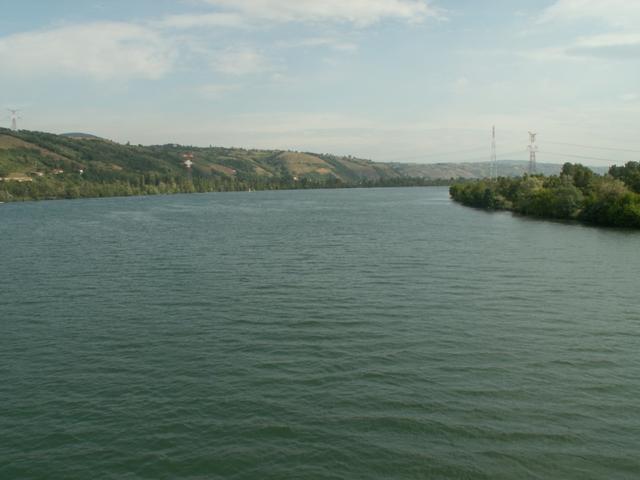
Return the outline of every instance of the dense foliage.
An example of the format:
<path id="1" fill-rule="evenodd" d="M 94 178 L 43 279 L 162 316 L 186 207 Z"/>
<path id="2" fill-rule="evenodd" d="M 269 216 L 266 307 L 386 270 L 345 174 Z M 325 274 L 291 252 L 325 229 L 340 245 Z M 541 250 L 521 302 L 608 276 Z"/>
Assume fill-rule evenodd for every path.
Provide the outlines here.
<path id="1" fill-rule="evenodd" d="M 384 179 L 371 181 L 365 180 L 358 182 L 343 182 L 337 179 L 315 180 L 302 179 L 297 181 L 290 179 L 263 179 L 241 180 L 233 178 L 215 177 L 210 178 L 200 177 L 189 178 L 185 176 L 176 177 L 151 175 L 147 176 L 141 175 L 132 180 L 93 181 L 78 174 L 65 174 L 51 178 L 47 177 L 35 178 L 29 182 L 6 181 L 0 182 L 0 202 L 31 200 L 60 199 L 165 194 L 265 190 L 298 189 L 339 188 L 417 186 L 449 185 L 447 181 L 418 178 Z"/>
<path id="2" fill-rule="evenodd" d="M 510 210 L 525 215 L 547 218 L 574 219 L 596 224 L 610 226 L 640 228 L 640 164 L 636 162 L 629 162 L 624 166 L 612 166 L 608 175 L 603 176 L 597 175 L 590 169 L 581 165 L 566 163 L 559 176 L 528 175 L 521 178 L 500 178 L 496 180 L 480 180 L 462 184 L 458 183 L 450 186 L 450 193 L 453 199 L 465 205 L 488 209 Z"/>

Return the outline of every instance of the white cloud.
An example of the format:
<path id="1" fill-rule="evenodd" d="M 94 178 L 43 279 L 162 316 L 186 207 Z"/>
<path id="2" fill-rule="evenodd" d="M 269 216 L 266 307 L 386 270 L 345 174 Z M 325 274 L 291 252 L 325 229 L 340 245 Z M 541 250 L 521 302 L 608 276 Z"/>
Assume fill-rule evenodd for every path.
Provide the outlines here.
<path id="1" fill-rule="evenodd" d="M 217 71 L 224 74 L 237 76 L 254 74 L 263 72 L 273 70 L 273 67 L 269 61 L 263 54 L 252 48 L 248 47 L 241 47 L 237 48 L 231 48 L 213 55 L 212 68 Z"/>
<path id="2" fill-rule="evenodd" d="M 207 13 L 205 14 L 180 14 L 167 16 L 155 23 L 160 27 L 179 29 L 187 29 L 203 27 L 241 27 L 246 26 L 246 21 L 242 16 L 234 13 Z"/>
<path id="3" fill-rule="evenodd" d="M 527 54 L 541 60 L 576 60 L 580 61 L 591 60 L 637 60 L 640 56 L 640 0 L 557 0 L 552 5 L 544 9 L 538 20 L 538 25 L 549 24 L 581 22 L 589 21 L 593 26 L 599 28 L 602 33 L 579 37 L 565 44 L 536 50 Z"/>
<path id="4" fill-rule="evenodd" d="M 566 21 L 572 21 L 584 19 L 596 20 L 610 25 L 619 27 L 630 26 L 636 26 L 640 20 L 640 2 L 636 0 L 558 0 L 553 4 L 544 10 L 539 22 Z"/>
<path id="5" fill-rule="evenodd" d="M 565 50 L 569 56 L 584 56 L 600 58 L 619 59 L 635 59 L 640 58 L 640 34 L 634 33 L 612 33 L 579 38 L 573 45 Z"/>
<path id="6" fill-rule="evenodd" d="M 353 23 L 362 26 L 370 25 L 388 18 L 402 20 L 414 23 L 420 22 L 429 17 L 442 17 L 442 11 L 433 7 L 425 0 L 201 0 L 205 3 L 240 13 L 250 18 L 264 19 L 279 22 L 320 22 L 324 21 Z"/>
<path id="7" fill-rule="evenodd" d="M 298 46 L 309 47 L 328 47 L 334 50 L 345 52 L 353 52 L 358 49 L 358 45 L 354 42 L 346 41 L 333 37 L 311 37 L 313 38 L 302 39 L 296 42 Z"/>
<path id="8" fill-rule="evenodd" d="M 544 61 L 554 60 L 556 61 L 579 60 L 595 59 L 596 60 L 635 60 L 640 58 L 640 34 L 632 33 L 611 33 L 588 36 L 579 38 L 569 44 L 564 46 L 539 49 L 527 53 L 526 55 L 537 60 Z"/>
<path id="9" fill-rule="evenodd" d="M 577 40 L 576 45 L 577 47 L 592 48 L 597 48 L 617 46 L 634 45 L 640 44 L 640 34 L 636 33 L 612 33 L 610 34 L 605 34 L 582 37 Z"/>
<path id="10" fill-rule="evenodd" d="M 358 44 L 349 40 L 340 38 L 339 36 L 320 36 L 316 37 L 310 37 L 278 42 L 275 45 L 280 48 L 297 48 L 301 47 L 314 48 L 328 48 L 340 52 L 352 53 L 358 50 Z"/>
<path id="11" fill-rule="evenodd" d="M 127 79 L 135 78 L 158 79 L 168 73 L 179 59 L 196 56 L 205 61 L 211 57 L 209 46 L 201 47 L 196 32 L 177 37 L 175 30 L 187 30 L 195 28 L 238 28 L 286 22 L 339 22 L 362 26 L 370 25 L 385 19 L 394 19 L 409 22 L 419 22 L 429 17 L 438 17 L 442 12 L 430 5 L 429 0 L 193 0 L 216 7 L 216 11 L 202 14 L 187 13 L 167 16 L 143 23 L 115 22 L 97 22 L 61 26 L 0 37 L 0 64 L 11 66 L 10 71 L 13 76 L 32 77 L 51 75 L 88 77 L 98 80 Z M 214 54 L 211 63 L 214 70 L 227 75 L 248 75 L 267 71 L 273 73 L 278 71 L 264 54 L 252 47 L 234 47 Z M 354 52 L 359 48 L 356 43 L 329 35 L 301 39 L 296 46 L 316 48 L 322 47 L 341 52 Z"/>
<path id="12" fill-rule="evenodd" d="M 144 78 L 155 79 L 161 77 L 171 69 L 175 56 L 174 48 L 156 32 L 149 28 L 133 24 L 112 22 L 97 22 L 83 25 L 65 26 L 47 30 L 20 33 L 0 38 L 0 65 L 11 65 L 10 70 L 13 74 L 27 75 L 48 74 L 75 75 L 80 74 L 102 80 L 118 78 Z"/>

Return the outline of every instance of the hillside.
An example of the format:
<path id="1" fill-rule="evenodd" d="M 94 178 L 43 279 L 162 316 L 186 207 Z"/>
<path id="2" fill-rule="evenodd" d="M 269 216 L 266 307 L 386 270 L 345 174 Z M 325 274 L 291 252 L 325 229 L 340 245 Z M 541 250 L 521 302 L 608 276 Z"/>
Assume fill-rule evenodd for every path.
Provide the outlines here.
<path id="1" fill-rule="evenodd" d="M 388 164 L 378 164 L 367 160 L 329 155 L 272 150 L 250 150 L 218 147 L 202 148 L 172 144 L 153 146 L 123 145 L 90 135 L 76 133 L 60 135 L 39 132 L 23 131 L 15 132 L 0 128 L 0 176 L 13 177 L 52 175 L 82 171 L 86 178 L 117 179 L 128 179 L 131 175 L 186 176 L 185 159 L 193 162 L 192 175 L 203 177 L 225 177 L 245 180 L 259 178 L 284 178 L 318 180 L 332 179 L 343 182 L 397 178 L 405 175 Z"/>
<path id="2" fill-rule="evenodd" d="M 384 163 L 351 157 L 305 152 L 214 147 L 204 148 L 172 144 L 149 146 L 120 144 L 86 133 L 53 134 L 29 131 L 16 132 L 0 128 L 0 202 L 20 200 L 67 198 L 247 190 L 350 187 L 357 186 L 417 186 L 449 184 L 453 181 L 487 177 L 490 163 L 444 163 L 428 164 Z M 518 177 L 527 172 L 527 161 L 501 161 L 498 170 L 502 177 Z M 539 164 L 539 173 L 557 174 L 562 166 L 551 164 Z"/>
<path id="3" fill-rule="evenodd" d="M 0 177 L 21 178 L 84 171 L 85 178 L 105 180 L 130 180 L 138 175 L 185 176 L 187 172 L 183 162 L 188 159 L 193 162 L 192 176 L 245 180 L 270 179 L 352 182 L 389 180 L 409 177 L 431 179 L 469 179 L 487 177 L 489 170 L 489 162 L 416 164 L 406 163 L 384 163 L 351 157 L 277 150 L 252 150 L 218 147 L 201 148 L 173 144 L 150 146 L 123 145 L 85 133 L 71 133 L 60 135 L 40 132 L 24 131 L 15 132 L 0 128 Z M 500 176 L 520 176 L 527 172 L 527 161 L 500 161 L 499 167 Z M 561 165 L 538 163 L 538 172 L 547 175 L 560 173 Z M 607 170 L 595 168 L 596 173 L 603 173 Z"/>
<path id="4" fill-rule="evenodd" d="M 92 134 L 91 134 L 79 132 L 67 132 L 69 133 L 64 133 L 60 135 L 62 136 L 71 138 L 82 139 L 99 139 L 101 138 Z"/>

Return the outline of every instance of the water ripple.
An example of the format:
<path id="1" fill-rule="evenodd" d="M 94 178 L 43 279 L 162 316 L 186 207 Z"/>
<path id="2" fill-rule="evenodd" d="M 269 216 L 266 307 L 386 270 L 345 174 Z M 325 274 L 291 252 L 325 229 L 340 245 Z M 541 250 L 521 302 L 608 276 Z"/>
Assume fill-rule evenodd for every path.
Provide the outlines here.
<path id="1" fill-rule="evenodd" d="M 4 273 L 0 279 L 0 478 L 210 479 L 501 478 L 625 479 L 638 477 L 640 358 L 637 234 L 558 223 L 533 222 L 506 214 L 490 215 L 450 203 L 445 189 L 413 189 L 265 192 L 11 204 L 0 208 L 0 244 Z"/>

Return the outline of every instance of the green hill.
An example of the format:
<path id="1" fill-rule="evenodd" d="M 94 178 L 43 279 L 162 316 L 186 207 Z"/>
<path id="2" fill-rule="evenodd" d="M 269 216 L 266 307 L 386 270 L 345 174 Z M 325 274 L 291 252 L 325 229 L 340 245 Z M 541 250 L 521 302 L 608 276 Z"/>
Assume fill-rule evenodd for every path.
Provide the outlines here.
<path id="1" fill-rule="evenodd" d="M 76 133 L 60 135 L 40 132 L 24 131 L 16 132 L 0 128 L 0 172 L 9 175 L 50 175 L 56 172 L 76 172 L 83 170 L 86 176 L 91 177 L 127 179 L 131 175 L 147 174 L 180 176 L 187 172 L 183 162 L 187 159 L 193 160 L 193 175 L 205 177 L 231 177 L 245 180 L 259 178 L 334 179 L 344 182 L 395 178 L 405 176 L 390 165 L 349 157 L 275 150 L 250 150 L 218 147 L 202 148 L 170 144 L 158 146 L 123 145 L 90 135 Z"/>
<path id="2" fill-rule="evenodd" d="M 185 175 L 184 161 L 188 158 L 193 161 L 193 174 L 201 176 L 226 177 L 242 179 L 269 178 L 293 178 L 315 180 L 335 179 L 344 182 L 371 181 L 410 177 L 434 179 L 482 178 L 489 174 L 489 162 L 467 163 L 436 163 L 430 164 L 384 163 L 351 157 L 277 150 L 252 150 L 218 147 L 201 148 L 172 144 L 152 146 L 123 145 L 86 133 L 71 133 L 60 135 L 40 132 L 24 131 L 16 132 L 0 128 L 0 173 L 19 175 L 34 175 L 38 172 L 47 175 L 60 170 L 67 172 L 83 170 L 87 176 L 127 179 L 130 174 Z M 519 176 L 527 172 L 527 161 L 500 161 L 499 166 L 500 176 Z M 540 174 L 559 174 L 562 165 L 541 163 L 537 166 Z M 607 169 L 596 169 L 599 174 Z"/>
<path id="3" fill-rule="evenodd" d="M 70 137 L 68 138 L 85 139 L 101 139 L 101 138 L 95 135 L 86 133 L 78 132 L 71 132 L 67 133 L 60 134 L 62 135 L 60 136 Z"/>
<path id="4" fill-rule="evenodd" d="M 346 156 L 277 150 L 264 150 L 217 147 L 202 148 L 172 144 L 147 146 L 116 143 L 93 135 L 82 133 L 55 134 L 30 131 L 13 131 L 0 128 L 0 179 L 5 179 L 0 186 L 0 201 L 20 199 L 143 194 L 179 192 L 286 188 L 314 188 L 344 186 L 409 185 L 442 184 L 454 179 L 466 179 L 487 177 L 490 163 L 442 163 L 430 164 L 384 163 Z M 526 172 L 527 162 L 500 162 L 499 171 L 502 176 L 519 176 Z M 560 171 L 561 165 L 540 164 L 542 173 L 553 174 Z M 185 161 L 193 162 L 191 170 L 186 169 Z"/>

